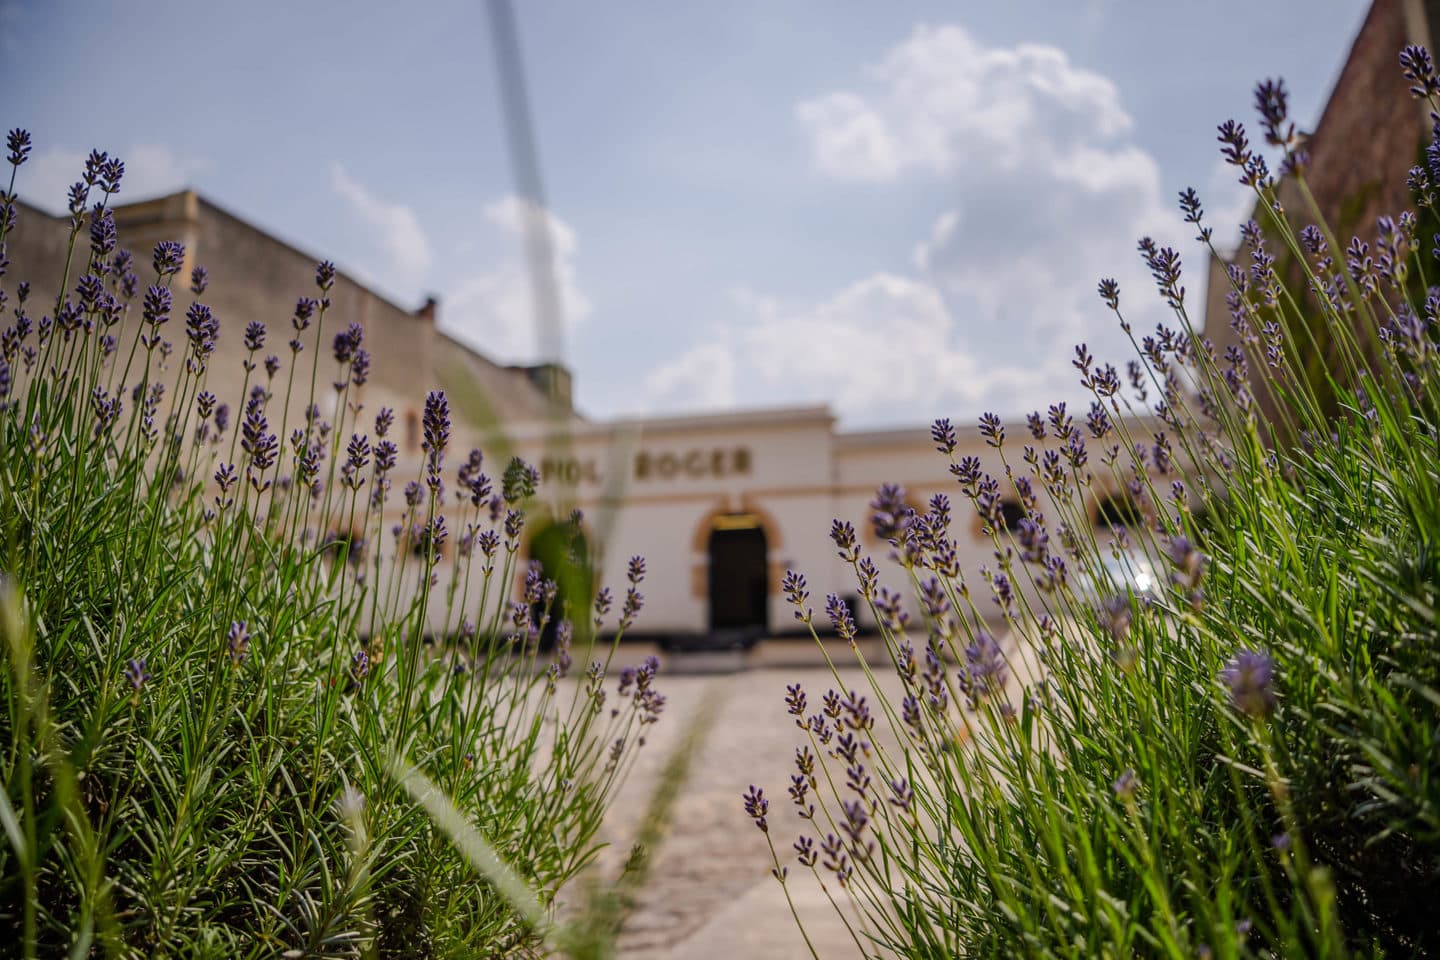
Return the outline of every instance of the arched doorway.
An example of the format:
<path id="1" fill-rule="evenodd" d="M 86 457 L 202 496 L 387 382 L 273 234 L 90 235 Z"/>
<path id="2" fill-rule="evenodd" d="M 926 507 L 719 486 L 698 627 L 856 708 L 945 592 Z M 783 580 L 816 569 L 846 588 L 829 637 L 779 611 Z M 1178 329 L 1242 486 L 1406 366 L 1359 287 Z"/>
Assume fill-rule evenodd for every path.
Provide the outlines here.
<path id="1" fill-rule="evenodd" d="M 750 513 L 719 514 L 712 522 L 707 544 L 709 616 L 711 630 L 750 630 L 763 632 L 768 630 L 769 589 L 768 544 L 761 517 Z"/>

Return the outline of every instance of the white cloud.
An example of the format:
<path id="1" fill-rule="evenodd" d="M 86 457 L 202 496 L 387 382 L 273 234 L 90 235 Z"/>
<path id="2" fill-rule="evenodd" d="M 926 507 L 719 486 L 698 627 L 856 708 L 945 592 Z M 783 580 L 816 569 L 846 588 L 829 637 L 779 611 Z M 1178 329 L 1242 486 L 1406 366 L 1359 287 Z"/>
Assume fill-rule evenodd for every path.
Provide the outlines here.
<path id="1" fill-rule="evenodd" d="M 710 341 L 691 348 L 672 361 L 656 368 L 647 375 L 641 388 L 642 406 L 648 410 L 686 409 L 691 410 L 717 410 L 734 407 L 737 402 L 735 387 L 736 361 L 730 345 Z"/>
<path id="2" fill-rule="evenodd" d="M 934 181 L 943 200 L 928 232 L 913 248 L 914 277 L 876 271 L 812 302 L 788 304 L 755 292 L 737 298 L 737 322 L 665 367 L 669 399 L 684 400 L 675 371 L 692 370 L 695 396 L 724 395 L 715 382 L 724 377 L 745 398 L 768 403 L 829 402 L 847 422 L 878 423 L 949 416 L 965 420 L 989 408 L 1011 416 L 1061 399 L 1080 400 L 1071 347 L 1084 340 L 1101 359 L 1123 365 L 1131 350 L 1094 290 L 1101 276 L 1119 279 L 1126 316 L 1142 331 L 1166 315 L 1134 245 L 1144 234 L 1179 248 L 1193 261 L 1192 229 L 1172 211 L 1154 157 L 1128 138 L 1132 125 L 1114 84 L 1103 75 L 1077 67 L 1058 48 L 1027 44 L 1009 48 L 984 47 L 959 26 L 920 27 L 871 67 L 863 90 L 828 93 L 797 105 L 796 116 L 820 173 L 841 182 Z M 1198 318 L 1205 270 L 1191 270 L 1189 299 Z"/>
<path id="3" fill-rule="evenodd" d="M 548 231 L 554 254 L 555 280 L 559 288 L 560 308 L 566 333 L 588 317 L 592 305 L 579 286 L 575 264 L 579 240 L 573 228 L 551 211 L 536 211 L 512 194 L 498 199 L 485 206 L 484 216 L 504 241 L 507 251 L 489 270 L 464 277 L 449 291 L 441 309 L 441 322 L 449 332 L 487 355 L 503 361 L 521 362 L 534 360 L 547 349 L 538 342 L 530 276 L 523 254 L 526 220 L 532 213 L 541 214 L 537 226 Z"/>
<path id="4" fill-rule="evenodd" d="M 855 94 L 840 92 L 802 103 L 796 109 L 797 116 L 810 134 L 817 164 L 824 173 L 837 179 L 882 181 L 894 178 L 902 169 L 901 145 L 896 140 L 885 119 Z"/>
<path id="5" fill-rule="evenodd" d="M 1132 120 L 1121 107 L 1117 86 L 1100 74 L 1073 66 L 1064 52 L 1051 46 L 1023 44 L 1013 48 L 983 48 L 960 26 L 920 27 L 866 71 L 874 88 L 867 96 L 842 90 L 799 103 L 795 113 L 810 138 L 816 165 L 827 175 L 844 180 L 889 180 L 915 168 L 938 174 L 964 174 L 973 163 L 1006 168 L 1018 165 L 1044 144 L 1067 152 L 1076 142 L 1112 138 L 1129 130 Z"/>
<path id="6" fill-rule="evenodd" d="M 211 168 L 208 158 L 177 153 L 163 144 L 137 144 L 117 153 L 125 164 L 125 173 L 114 202 L 122 204 L 169 194 L 193 186 L 197 177 Z M 57 215 L 65 211 L 69 187 L 81 178 L 89 151 L 70 150 L 62 146 L 52 146 L 36 151 L 20 170 L 17 179 L 17 192 L 29 203 Z"/>
<path id="7" fill-rule="evenodd" d="M 413 210 L 404 204 L 386 202 L 375 197 L 367 188 L 348 173 L 340 163 L 331 163 L 331 186 L 346 203 L 354 215 L 367 226 L 385 261 L 385 268 L 379 272 L 400 284 L 413 285 L 421 282 L 429 270 L 432 260 L 432 251 L 428 238 Z"/>
<path id="8" fill-rule="evenodd" d="M 925 281 L 880 272 L 853 284 L 819 303 L 787 304 L 743 290 L 735 295 L 739 321 L 650 373 L 641 392 L 643 410 L 716 409 L 733 406 L 741 395 L 747 405 L 829 402 L 847 422 L 892 423 L 916 419 L 916 411 L 971 407 L 998 393 L 1020 389 L 1034 373 L 1007 367 L 985 369 L 956 336 L 958 324 L 936 288 Z"/>

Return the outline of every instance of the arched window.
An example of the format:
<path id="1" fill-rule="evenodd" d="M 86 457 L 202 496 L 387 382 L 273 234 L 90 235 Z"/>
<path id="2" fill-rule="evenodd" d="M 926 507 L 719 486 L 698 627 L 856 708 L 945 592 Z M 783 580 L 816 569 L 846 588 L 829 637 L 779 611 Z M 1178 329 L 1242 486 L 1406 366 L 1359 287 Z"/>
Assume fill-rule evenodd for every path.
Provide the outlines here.
<path id="1" fill-rule="evenodd" d="M 414 410 L 407 412 L 405 420 L 405 438 L 406 450 L 411 453 L 417 453 L 420 448 L 420 425 L 418 416 Z"/>

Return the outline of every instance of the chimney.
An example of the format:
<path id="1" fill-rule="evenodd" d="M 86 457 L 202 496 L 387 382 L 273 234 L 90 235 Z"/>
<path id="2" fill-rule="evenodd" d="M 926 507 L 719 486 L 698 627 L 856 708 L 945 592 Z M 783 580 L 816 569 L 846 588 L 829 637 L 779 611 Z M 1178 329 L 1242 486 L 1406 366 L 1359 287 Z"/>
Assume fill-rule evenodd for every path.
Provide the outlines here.
<path id="1" fill-rule="evenodd" d="M 525 374 L 532 384 L 554 404 L 567 413 L 573 412 L 572 385 L 572 374 L 564 365 L 552 362 L 523 367 Z"/>
<path id="2" fill-rule="evenodd" d="M 425 303 L 414 312 L 415 316 L 424 320 L 431 326 L 435 326 L 438 301 L 435 296 L 431 295 L 426 297 Z"/>

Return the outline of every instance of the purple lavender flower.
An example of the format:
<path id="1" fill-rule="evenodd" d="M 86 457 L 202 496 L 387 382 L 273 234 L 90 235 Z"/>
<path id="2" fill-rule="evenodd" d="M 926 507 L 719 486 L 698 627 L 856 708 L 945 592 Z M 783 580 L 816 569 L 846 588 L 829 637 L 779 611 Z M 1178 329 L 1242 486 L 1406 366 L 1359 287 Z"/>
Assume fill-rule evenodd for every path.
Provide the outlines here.
<path id="1" fill-rule="evenodd" d="M 931 437 L 938 451 L 943 454 L 950 455 L 957 447 L 957 437 L 955 428 L 949 419 L 937 419 L 931 426 Z"/>
<path id="2" fill-rule="evenodd" d="M 107 207 L 95 213 L 92 217 L 90 228 L 90 239 L 92 254 L 97 260 L 108 256 L 114 251 L 117 241 L 117 234 L 113 214 Z M 102 263 L 102 273 L 104 268 Z"/>
<path id="3" fill-rule="evenodd" d="M 798 854 L 797 859 L 801 866 L 813 867 L 817 861 L 817 855 L 814 842 L 810 837 L 801 835 L 792 846 Z"/>
<path id="4" fill-rule="evenodd" d="M 1172 580 L 1176 585 L 1186 589 L 1194 589 L 1198 587 L 1208 564 L 1208 558 L 1183 535 L 1177 535 L 1172 538 L 1167 546 L 1167 554 L 1175 568 L 1172 574 Z"/>
<path id="5" fill-rule="evenodd" d="M 252 353 L 263 349 L 267 332 L 266 327 L 262 322 L 251 320 L 247 325 L 244 332 L 244 343 L 246 350 Z"/>
<path id="6" fill-rule="evenodd" d="M 1005 432 L 999 416 L 991 412 L 987 412 L 982 414 L 979 420 L 979 432 L 986 440 L 988 445 L 995 448 L 1001 447 L 1005 437 Z"/>
<path id="7" fill-rule="evenodd" d="M 324 293 L 328 293 L 334 284 L 336 276 L 336 268 L 332 261 L 321 261 L 317 266 L 315 278 L 318 287 Z"/>
<path id="8" fill-rule="evenodd" d="M 619 623 L 619 629 L 625 630 L 632 626 L 635 617 L 643 607 L 644 597 L 633 585 L 627 590 L 625 599 L 622 605 L 621 616 Z"/>
<path id="9" fill-rule="evenodd" d="M 172 295 L 166 287 L 151 285 L 147 289 L 143 299 L 142 314 L 144 321 L 153 328 L 158 327 L 168 321 L 172 304 Z"/>
<path id="10" fill-rule="evenodd" d="M 268 432 L 268 421 L 257 404 L 248 411 L 242 427 L 242 449 L 251 456 L 252 463 L 256 470 L 263 471 L 273 464 L 278 448 L 278 440 L 274 434 Z"/>
<path id="11" fill-rule="evenodd" d="M 113 194 L 117 193 L 125 171 L 125 167 L 119 156 L 106 158 L 99 168 L 99 187 L 105 194 Z"/>
<path id="12" fill-rule="evenodd" d="M 873 560 L 868 557 L 864 557 L 859 562 L 856 569 L 861 595 L 867 599 L 871 598 L 874 594 L 878 580 L 879 572 Z"/>
<path id="13" fill-rule="evenodd" d="M 7 139 L 7 146 L 9 151 L 8 160 L 11 165 L 17 168 L 27 160 L 32 148 L 31 136 L 28 131 L 17 128 L 10 130 Z"/>
<path id="14" fill-rule="evenodd" d="M 813 612 L 805 605 L 809 596 L 805 576 L 793 570 L 787 570 L 782 580 L 782 590 L 788 602 L 796 607 L 795 619 L 808 624 Z"/>
<path id="15" fill-rule="evenodd" d="M 1433 61 L 1427 48 L 1420 45 L 1407 45 L 1399 55 L 1399 61 L 1405 78 L 1413 83 L 1409 91 L 1414 98 L 1430 98 L 1440 93 L 1440 79 L 1436 75 Z"/>
<path id="16" fill-rule="evenodd" d="M 72 224 L 78 228 L 87 203 L 89 187 L 82 180 L 71 185 L 68 192 L 68 208 L 72 216 Z"/>
<path id="17" fill-rule="evenodd" d="M 433 391 L 428 394 L 424 405 L 423 426 L 425 449 L 433 455 L 441 454 L 448 443 L 451 425 L 448 401 L 445 394 L 440 391 Z"/>
<path id="18" fill-rule="evenodd" d="M 1220 679 L 1229 688 L 1231 703 L 1236 709 L 1250 717 L 1260 718 L 1272 713 L 1277 701 L 1273 688 L 1274 676 L 1274 660 L 1264 651 L 1242 650 L 1221 670 Z"/>
<path id="19" fill-rule="evenodd" d="M 903 609 L 903 599 L 900 593 L 882 587 L 875 599 L 875 604 L 881 626 L 888 631 L 895 632 L 903 631 L 908 625 L 909 621 L 908 613 Z"/>
<path id="20" fill-rule="evenodd" d="M 157 275 L 161 277 L 170 276 L 179 272 L 183 265 L 185 250 L 183 244 L 173 241 L 160 241 L 154 248 L 152 259 L 152 264 Z"/>
<path id="21" fill-rule="evenodd" d="M 1101 298 L 1111 310 L 1118 310 L 1120 291 L 1118 283 L 1114 278 L 1103 278 L 1099 283 L 1097 289 Z"/>
<path id="22" fill-rule="evenodd" d="M 441 557 L 448 538 L 448 530 L 444 516 L 437 515 L 426 523 L 416 525 L 412 533 L 414 555 L 427 559 L 432 563 L 438 562 Z"/>
<path id="23" fill-rule="evenodd" d="M 344 365 L 351 362 L 356 352 L 360 348 L 363 338 L 363 327 L 357 322 L 352 322 L 348 327 L 335 335 L 333 342 L 333 351 L 335 359 L 338 364 Z"/>
<path id="24" fill-rule="evenodd" d="M 147 668 L 146 659 L 142 657 L 128 660 L 124 673 L 125 678 L 130 684 L 134 693 L 137 697 L 145 685 L 153 676 Z"/>
<path id="25" fill-rule="evenodd" d="M 1283 79 L 1268 79 L 1257 84 L 1254 95 L 1255 106 L 1266 134 L 1266 142 L 1273 146 L 1286 147 L 1294 141 L 1295 131 L 1293 123 L 1287 124 L 1288 96 Z"/>
<path id="26" fill-rule="evenodd" d="M 1134 617 L 1128 596 L 1122 593 L 1109 596 L 1099 604 L 1096 610 L 1097 618 L 1101 626 L 1117 643 L 1123 640 L 1128 633 Z"/>
<path id="27" fill-rule="evenodd" d="M 397 455 L 397 447 L 392 441 L 384 440 L 376 444 L 374 450 L 374 461 L 376 475 L 383 477 L 395 467 Z"/>
<path id="28" fill-rule="evenodd" d="M 853 867 L 845 850 L 845 845 L 842 839 L 834 834 L 828 832 L 821 842 L 822 865 L 836 876 L 837 882 L 843 887 L 848 886 L 849 880 L 853 874 Z"/>
<path id="29" fill-rule="evenodd" d="M 857 858 L 863 859 L 873 847 L 873 841 L 864 840 L 864 832 L 870 821 L 865 800 L 842 801 L 842 809 L 844 816 L 839 827 L 849 840 L 851 851 Z"/>
<path id="30" fill-rule="evenodd" d="M 966 456 L 950 466 L 950 472 L 961 486 L 966 495 L 973 498 L 977 491 L 982 475 L 981 461 L 975 456 Z"/>
<path id="31" fill-rule="evenodd" d="M 807 703 L 807 697 L 801 685 L 798 683 L 787 686 L 787 693 L 785 699 L 788 713 L 798 718 L 797 722 L 803 727 L 803 720 Z"/>
<path id="32" fill-rule="evenodd" d="M 1217 128 L 1218 134 L 1217 139 L 1222 145 L 1222 156 L 1228 164 L 1243 168 L 1247 167 L 1252 156 L 1243 124 L 1231 119 L 1223 122 Z M 1241 182 L 1248 185 L 1249 181 L 1242 177 Z"/>
<path id="33" fill-rule="evenodd" d="M 90 186 L 96 185 L 101 178 L 103 165 L 109 160 L 108 152 L 92 149 L 85 162 L 82 178 L 83 182 Z"/>
<path id="34" fill-rule="evenodd" d="M 251 635 L 248 630 L 246 621 L 233 621 L 226 636 L 230 659 L 233 665 L 237 667 L 243 664 L 249 653 Z"/>
<path id="35" fill-rule="evenodd" d="M 203 360 L 213 353 L 219 330 L 219 323 L 208 306 L 197 302 L 191 305 L 186 316 L 186 333 L 191 345 L 192 351 L 197 360 Z"/>
<path id="36" fill-rule="evenodd" d="M 848 607 L 837 594 L 832 593 L 827 595 L 826 604 L 826 611 L 833 627 L 840 638 L 853 645 L 856 639 L 857 633 L 856 625 Z"/>
<path id="37" fill-rule="evenodd" d="M 292 320 L 292 326 L 296 333 L 302 332 L 308 328 L 318 304 L 315 299 L 307 297 L 300 297 L 297 301 Z"/>
<path id="38" fill-rule="evenodd" d="M 850 522 L 833 518 L 830 537 L 838 549 L 838 557 L 847 562 L 855 562 L 859 557 L 859 547 L 855 529 Z M 877 531 L 880 524 L 888 527 L 890 514 L 889 509 L 894 500 L 886 488 L 882 488 L 875 501 L 870 505 L 877 510 L 877 516 L 884 515 L 877 523 Z"/>
<path id="39" fill-rule="evenodd" d="M 627 567 L 627 580 L 633 585 L 638 586 L 642 581 L 646 572 L 645 558 L 637 555 L 630 558 Z"/>
<path id="40" fill-rule="evenodd" d="M 897 538 L 906 518 L 913 512 L 905 501 L 905 489 L 897 484 L 881 484 L 875 497 L 869 505 L 872 511 L 871 520 L 876 538 L 891 542 Z M 853 537 L 853 527 L 848 533 Z"/>
<path id="41" fill-rule="evenodd" d="M 84 309 L 88 311 L 94 311 L 100 298 L 104 293 L 103 282 L 97 277 L 92 274 L 88 274 L 80 278 L 77 284 L 77 292 L 82 302 Z"/>
<path id="42" fill-rule="evenodd" d="M 1181 259 L 1178 251 L 1169 247 L 1157 248 L 1148 238 L 1141 240 L 1141 249 L 1148 266 L 1160 292 L 1170 306 L 1175 309 L 1180 309 L 1183 305 L 1185 290 L 1179 283 L 1181 276 Z"/>
<path id="43" fill-rule="evenodd" d="M 208 271 L 204 266 L 197 265 L 192 268 L 190 290 L 195 296 L 199 296 L 203 294 L 208 286 Z"/>
<path id="44" fill-rule="evenodd" d="M 742 796 L 746 815 L 750 817 L 761 831 L 768 833 L 768 822 L 767 817 L 769 804 L 761 789 L 752 784 L 747 793 Z"/>
<path id="45" fill-rule="evenodd" d="M 353 434 L 347 447 L 347 461 L 346 466 L 353 472 L 357 472 L 368 465 L 371 451 L 368 438 L 357 434 Z"/>
<path id="46" fill-rule="evenodd" d="M 998 642 L 986 632 L 978 630 L 973 641 L 963 651 L 964 663 L 959 674 L 960 687 L 967 694 L 973 706 L 988 695 L 1000 692 L 1004 687 L 1008 674 L 1004 653 Z"/>
<path id="47" fill-rule="evenodd" d="M 1295 149 L 1288 152 L 1281 161 L 1279 168 L 1279 173 L 1281 177 L 1301 176 L 1309 169 L 1311 160 L 1309 152 L 1303 149 Z"/>
<path id="48" fill-rule="evenodd" d="M 355 386 L 364 386 L 368 379 L 371 360 L 369 352 L 363 348 L 356 350 L 351 363 L 351 379 Z"/>
<path id="49" fill-rule="evenodd" d="M 229 489 L 237 482 L 237 476 L 233 465 L 229 463 L 221 463 L 214 474 L 214 480 L 219 487 L 222 495 L 228 493 Z"/>
<path id="50" fill-rule="evenodd" d="M 1112 784 L 1112 789 L 1117 799 L 1126 804 L 1133 802 L 1138 789 L 1138 780 L 1134 770 L 1127 767 Z"/>
<path id="51" fill-rule="evenodd" d="M 97 438 L 105 434 L 114 423 L 121 411 L 122 402 L 119 396 L 111 398 L 105 389 L 97 385 L 92 389 L 91 402 L 96 421 L 93 433 Z M 8 366 L 4 364 L 3 358 L 0 358 L 0 400 L 9 393 Z"/>

